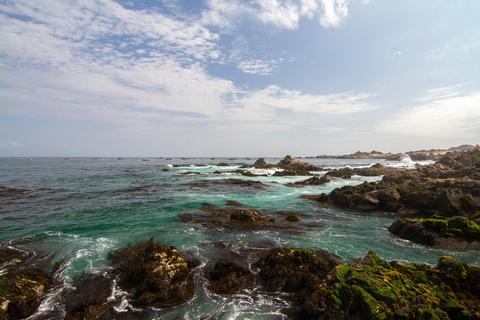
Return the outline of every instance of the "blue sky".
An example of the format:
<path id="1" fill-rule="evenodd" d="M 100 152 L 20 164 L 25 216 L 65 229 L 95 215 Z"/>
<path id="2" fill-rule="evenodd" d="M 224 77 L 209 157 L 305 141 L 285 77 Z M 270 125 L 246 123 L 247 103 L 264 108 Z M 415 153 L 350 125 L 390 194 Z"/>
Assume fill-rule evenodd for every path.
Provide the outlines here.
<path id="1" fill-rule="evenodd" d="M 0 0 L 0 156 L 250 156 L 311 155 L 329 153 L 339 154 L 362 150 L 402 151 L 421 148 L 444 147 L 466 143 L 480 143 L 480 2 L 475 0 L 454 1 L 440 0 L 311 0 L 193 1 L 179 0 L 121 1 L 103 0 L 65 1 Z"/>

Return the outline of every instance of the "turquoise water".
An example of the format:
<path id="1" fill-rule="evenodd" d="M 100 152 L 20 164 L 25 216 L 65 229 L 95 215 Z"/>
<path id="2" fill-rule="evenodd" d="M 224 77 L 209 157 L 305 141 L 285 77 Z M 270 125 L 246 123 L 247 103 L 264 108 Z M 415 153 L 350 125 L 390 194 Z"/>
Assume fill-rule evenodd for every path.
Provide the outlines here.
<path id="1" fill-rule="evenodd" d="M 0 202 L 0 243 L 12 241 L 30 249 L 54 252 L 56 260 L 67 259 L 69 265 L 62 273 L 65 283 L 81 271 L 100 271 L 106 266 L 106 254 L 129 243 L 153 238 L 162 242 L 195 252 L 201 259 L 213 241 L 226 240 L 237 246 L 258 246 L 265 243 L 301 247 L 324 248 L 346 259 L 362 256 L 369 250 L 375 250 L 383 258 L 436 264 L 439 256 L 448 254 L 470 263 L 480 263 L 478 252 L 454 252 L 430 249 L 391 237 L 386 228 L 394 221 L 390 217 L 370 215 L 318 207 L 315 203 L 298 198 L 302 194 L 316 194 L 330 191 L 339 186 L 359 184 L 366 180 L 375 182 L 379 177 L 354 177 L 350 180 L 336 179 L 324 186 L 289 188 L 286 183 L 302 180 L 308 177 L 233 177 L 261 181 L 267 185 L 266 189 L 258 190 L 234 186 L 217 186 L 210 188 L 192 188 L 188 183 L 209 179 L 222 179 L 229 177 L 228 172 L 236 169 L 235 163 L 253 163 L 254 159 L 160 159 L 74 158 L 70 159 L 54 158 L 0 158 L 0 186 L 39 189 L 27 197 Z M 323 223 L 325 227 L 299 234 L 286 234 L 275 231 L 223 232 L 180 222 L 178 216 L 183 213 L 194 212 L 205 202 L 221 205 L 228 199 L 236 200 L 259 209 L 270 210 L 296 210 L 312 216 Z M 188 304 L 156 313 L 157 319 L 196 319 L 207 316 L 217 319 L 276 319 L 284 317 L 278 310 L 286 304 L 283 298 L 255 293 L 225 297 L 210 295 L 200 284 L 196 297 Z M 310 161 L 326 167 L 363 166 L 371 164 L 369 160 L 325 160 L 314 159 Z M 52 293 L 52 299 L 41 306 L 45 309 L 60 308 Z M 232 165 L 228 167 L 211 165 L 226 161 Z M 190 166 L 198 163 L 211 164 L 207 166 Z M 217 170 L 227 173 L 222 175 L 212 173 Z M 181 173 L 197 172 L 188 176 Z M 168 165 L 185 165 L 179 168 Z M 273 162 L 279 159 L 266 159 Z"/>

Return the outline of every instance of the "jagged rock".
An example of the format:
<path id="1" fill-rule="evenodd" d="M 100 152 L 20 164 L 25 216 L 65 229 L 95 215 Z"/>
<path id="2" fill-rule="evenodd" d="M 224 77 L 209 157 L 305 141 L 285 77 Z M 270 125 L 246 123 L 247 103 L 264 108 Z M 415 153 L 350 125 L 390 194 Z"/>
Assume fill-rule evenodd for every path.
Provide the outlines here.
<path id="1" fill-rule="evenodd" d="M 254 162 L 253 167 L 261 169 L 266 169 L 271 168 L 271 165 L 266 162 L 264 158 L 259 158 Z"/>
<path id="2" fill-rule="evenodd" d="M 330 171 L 328 171 L 325 175 L 325 176 L 330 177 L 335 177 L 347 179 L 350 179 L 351 177 L 354 173 L 352 169 L 347 167 L 345 168 L 334 169 Z"/>
<path id="3" fill-rule="evenodd" d="M 442 218 L 416 219 L 403 218 L 395 222 L 389 227 L 389 231 L 393 234 L 405 239 L 418 243 L 430 246 L 448 249 L 480 249 L 480 226 L 473 220 L 461 216 L 457 216 L 449 219 Z"/>
<path id="4" fill-rule="evenodd" d="M 2 272 L 0 275 L 0 319 L 10 320 L 26 318 L 34 313 L 40 304 L 41 300 L 46 293 L 53 285 L 52 275 L 44 271 L 45 265 L 48 261 L 49 257 L 44 255 L 28 251 L 20 250 L 10 247 L 0 247 L 0 266 L 2 266 Z"/>
<path id="5" fill-rule="evenodd" d="M 277 167 L 281 168 L 286 170 L 303 172 L 316 171 L 320 170 L 322 169 L 314 165 L 295 159 L 292 156 L 288 155 L 278 162 Z"/>
<path id="6" fill-rule="evenodd" d="M 365 257 L 350 265 L 346 264 L 338 265 L 331 277 L 317 287 L 297 309 L 297 318 L 302 319 L 445 319 L 478 319 L 480 315 L 480 302 L 477 290 L 480 268 L 466 265 L 451 257 L 441 257 L 437 268 L 421 265 L 397 262 L 389 263 L 381 259 L 374 252 L 369 252 Z"/>
<path id="7" fill-rule="evenodd" d="M 314 176 L 306 180 L 292 183 L 287 184 L 287 186 L 297 187 L 313 185 L 322 185 L 330 182 L 330 179 L 326 176 L 325 175 L 320 177 L 318 176 Z"/>
<path id="8" fill-rule="evenodd" d="M 305 175 L 309 175 L 309 171 L 318 171 L 322 169 L 314 165 L 295 159 L 291 156 L 289 154 L 276 164 L 270 164 L 266 162 L 264 158 L 260 158 L 252 165 L 256 168 L 265 169 L 279 168 L 285 170 L 275 172 L 275 176 Z"/>
<path id="9" fill-rule="evenodd" d="M 208 289 L 213 292 L 219 294 L 232 294 L 242 290 L 243 289 L 251 288 L 255 282 L 255 276 L 248 268 L 246 264 L 243 265 L 232 261 L 221 260 L 214 264 L 214 269 L 210 271 L 208 275 L 210 282 Z"/>
<path id="10" fill-rule="evenodd" d="M 177 305 L 185 302 L 193 297 L 195 287 L 191 271 L 195 266 L 195 262 L 187 260 L 175 247 L 167 246 L 150 241 L 127 247 L 109 254 L 109 259 L 113 267 L 113 274 L 119 278 L 119 286 L 123 289 L 131 293 L 131 302 L 134 306 L 145 307 L 165 308 Z"/>
<path id="11" fill-rule="evenodd" d="M 480 210 L 480 182 L 478 170 L 472 167 L 480 156 L 480 147 L 476 147 L 472 150 L 458 153 L 448 153 L 441 159 L 449 159 L 453 161 L 449 166 L 442 164 L 427 166 L 416 170 L 384 172 L 386 176 L 379 182 L 365 183 L 355 186 L 347 186 L 335 189 L 327 196 L 315 197 L 311 196 L 305 197 L 323 204 L 351 210 L 365 211 L 388 212 L 403 215 L 431 216 L 438 215 L 449 217 L 457 215 L 472 216 Z M 326 176 L 347 176 L 355 171 L 348 168 L 328 172 Z M 374 166 L 369 170 L 385 170 L 380 166 Z"/>
<path id="12" fill-rule="evenodd" d="M 264 287 L 270 290 L 275 291 L 298 292 L 308 288 L 312 281 L 314 282 L 318 279 L 324 278 L 333 268 L 341 262 L 341 258 L 324 250 L 303 249 L 295 248 L 282 247 L 273 249 L 264 257 L 255 264 L 260 270 L 259 275 Z"/>

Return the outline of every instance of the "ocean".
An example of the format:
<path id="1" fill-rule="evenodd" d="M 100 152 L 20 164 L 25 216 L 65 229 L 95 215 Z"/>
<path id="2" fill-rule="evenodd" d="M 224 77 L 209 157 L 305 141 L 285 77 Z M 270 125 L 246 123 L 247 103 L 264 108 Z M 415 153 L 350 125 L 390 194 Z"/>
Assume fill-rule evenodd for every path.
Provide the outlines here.
<path id="1" fill-rule="evenodd" d="M 453 255 L 467 263 L 480 263 L 478 252 L 456 252 L 428 248 L 392 237 L 386 228 L 396 219 L 388 216 L 350 212 L 332 208 L 320 208 L 316 203 L 302 199 L 299 195 L 326 193 L 338 187 L 378 180 L 382 177 L 354 177 L 348 180 L 338 178 L 322 186 L 290 187 L 287 183 L 304 180 L 306 176 L 266 177 L 248 177 L 233 175 L 233 171 L 241 164 L 252 164 L 256 159 L 248 158 L 0 158 L 0 186 L 32 190 L 23 197 L 0 197 L 0 242 L 32 250 L 53 253 L 52 264 L 57 261 L 66 261 L 66 266 L 59 275 L 66 287 L 70 285 L 72 278 L 83 272 L 100 272 L 107 267 L 107 252 L 141 241 L 150 239 L 176 247 L 183 252 L 190 252 L 206 263 L 211 245 L 221 240 L 229 242 L 235 247 L 289 246 L 327 249 L 347 260 L 363 256 L 371 249 L 385 259 L 436 264 L 440 256 Z M 324 226 L 299 233 L 282 233 L 277 230 L 237 231 L 208 228 L 180 221 L 179 215 L 198 211 L 203 202 L 224 206 L 225 200 L 235 200 L 258 209 L 271 211 L 286 210 L 299 211 L 310 216 Z M 282 297 L 259 293 L 219 296 L 207 292 L 203 286 L 198 286 L 196 297 L 187 304 L 155 312 L 156 319 L 200 319 L 210 317 L 214 319 L 281 319 L 285 317 L 279 310 L 287 303 Z M 390 166 L 407 167 L 415 164 L 410 160 L 399 161 L 331 159 L 301 159 L 328 168 L 369 166 L 377 161 Z M 223 185 L 201 188 L 192 186 L 192 182 L 230 178 L 262 181 L 267 187 L 259 190 L 240 186 Z M 41 306 L 41 311 L 62 309 L 58 290 L 51 293 Z M 267 162 L 279 162 L 278 158 L 266 158 Z"/>

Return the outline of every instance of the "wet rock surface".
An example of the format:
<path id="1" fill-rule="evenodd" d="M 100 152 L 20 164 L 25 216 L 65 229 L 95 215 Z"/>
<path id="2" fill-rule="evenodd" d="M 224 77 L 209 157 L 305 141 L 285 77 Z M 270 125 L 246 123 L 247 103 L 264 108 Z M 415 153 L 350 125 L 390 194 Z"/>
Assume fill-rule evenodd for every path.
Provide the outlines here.
<path id="1" fill-rule="evenodd" d="M 405 239 L 410 240 L 417 243 L 435 247 L 454 250 L 457 249 L 480 249 L 480 226 L 476 220 L 470 219 L 461 216 L 457 216 L 452 218 L 433 218 L 423 219 L 419 218 L 415 219 L 403 218 L 395 222 L 389 227 L 389 231 L 393 234 Z"/>
<path id="2" fill-rule="evenodd" d="M 308 186 L 315 185 L 322 185 L 326 184 L 330 182 L 330 179 L 326 176 L 320 176 L 322 177 L 316 176 L 312 176 L 314 177 L 301 181 L 287 184 L 287 186 L 296 187 Z"/>
<path id="3" fill-rule="evenodd" d="M 264 158 L 257 159 L 253 165 L 254 168 L 261 169 L 268 169 L 279 168 L 284 170 L 283 175 L 309 175 L 309 171 L 319 171 L 323 169 L 319 167 L 296 159 L 289 155 L 287 155 L 281 160 L 276 164 L 270 164 L 266 162 Z M 282 171 L 279 171 L 274 174 L 282 175 Z"/>
<path id="4" fill-rule="evenodd" d="M 208 263 L 197 271 L 203 273 L 207 290 L 218 295 L 253 294 L 258 291 L 264 294 L 282 294 L 291 303 L 283 312 L 291 319 L 480 319 L 480 267 L 464 264 L 452 257 L 441 257 L 436 267 L 394 261 L 386 262 L 370 251 L 365 257 L 346 263 L 339 257 L 325 250 L 287 247 L 243 247 L 235 248 L 227 242 L 220 241 L 212 244 L 204 257 Z M 111 252 L 109 256 L 110 266 L 102 272 L 80 274 L 63 294 L 65 319 L 150 319 L 156 317 L 153 308 L 165 308 L 186 303 L 193 298 L 197 286 L 192 273 L 198 264 L 194 257 L 180 253 L 176 248 L 148 241 Z M 27 317 L 33 313 L 52 284 L 50 276 L 38 268 L 46 259 L 32 254 L 1 248 L 0 255 L 3 270 L 0 279 L 1 319 L 18 319 Z M 456 220 L 452 226 L 456 226 L 461 222 Z"/>
<path id="5" fill-rule="evenodd" d="M 333 190 L 328 196 L 308 197 L 325 205 L 329 205 L 349 210 L 385 212 L 394 213 L 400 215 L 428 216 L 439 215 L 447 217 L 456 215 L 473 216 L 480 210 L 480 181 L 478 177 L 479 172 L 480 146 L 472 150 L 458 153 L 448 153 L 441 158 L 438 164 L 423 167 L 416 170 L 395 170 L 388 172 L 384 172 L 385 176 L 380 182 L 364 183 L 357 186 L 347 186 Z M 330 176 L 344 176 L 354 170 L 346 168 L 349 170 L 341 169 L 325 175 Z M 385 171 L 380 166 L 364 169 Z"/>
<path id="6" fill-rule="evenodd" d="M 119 319 L 147 319 L 144 312 L 125 309 L 120 312 L 116 309 L 117 303 L 113 294 L 113 290 L 114 280 L 112 275 L 105 272 L 102 273 L 88 274 L 87 273 L 79 275 L 72 284 L 73 288 L 64 293 L 65 309 L 65 319 L 70 320 L 95 319 L 96 320 Z"/>
<path id="7" fill-rule="evenodd" d="M 180 218 L 182 222 L 188 222 L 203 225 L 212 228 L 223 228 L 235 230 L 275 230 L 283 232 L 296 233 L 323 227 L 323 224 L 313 217 L 300 213 L 287 211 L 269 212 L 262 211 L 245 205 L 240 205 L 225 207 L 221 207 L 211 204 L 205 203 L 200 207 L 200 212 L 183 214 Z"/>
<path id="8" fill-rule="evenodd" d="M 163 245 L 150 241 L 146 243 L 142 243 L 113 252 L 108 256 L 113 268 L 113 274 L 118 277 L 118 283 L 121 288 L 131 293 L 130 299 L 133 306 L 137 306 L 144 307 L 148 306 L 158 308 L 164 308 L 180 304 L 192 298 L 194 294 L 194 282 L 191 273 L 192 269 L 196 266 L 194 261 L 189 261 L 174 247 Z"/>
<path id="9" fill-rule="evenodd" d="M 0 319 L 23 319 L 33 314 L 40 304 L 42 298 L 53 285 L 53 278 L 51 274 L 44 271 L 45 265 L 49 260 L 49 256 L 34 252 L 21 250 L 10 246 L 0 247 Z"/>
<path id="10" fill-rule="evenodd" d="M 436 267 L 392 261 L 389 263 L 381 259 L 374 252 L 369 252 L 365 257 L 351 264 L 338 265 L 324 283 L 319 284 L 312 293 L 313 302 L 297 313 L 297 318 L 302 319 L 480 319 L 480 304 L 478 286 L 480 268 L 476 266 L 466 265 L 451 257 L 441 257 Z"/>

